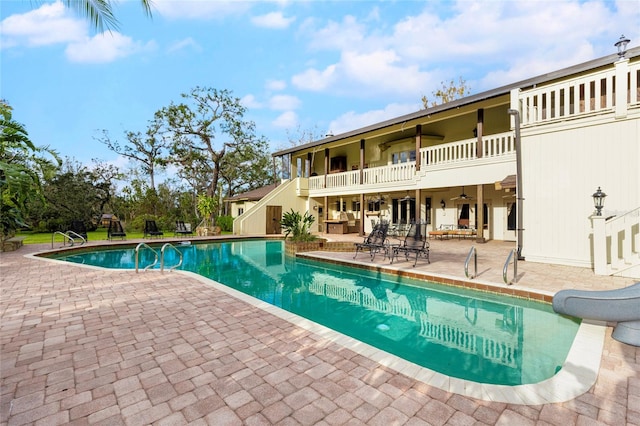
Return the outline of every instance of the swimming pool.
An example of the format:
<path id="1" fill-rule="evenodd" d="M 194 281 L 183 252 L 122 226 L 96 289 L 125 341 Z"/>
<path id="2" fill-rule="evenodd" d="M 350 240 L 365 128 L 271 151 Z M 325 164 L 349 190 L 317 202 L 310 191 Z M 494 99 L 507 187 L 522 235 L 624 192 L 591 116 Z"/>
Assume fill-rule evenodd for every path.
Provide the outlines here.
<path id="1" fill-rule="evenodd" d="M 449 376 L 475 382 L 511 386 L 541 382 L 555 375 L 564 363 L 579 326 L 579 321 L 554 314 L 550 305 L 486 293 L 449 287 L 393 275 L 285 256 L 282 241 L 249 240 L 177 246 L 185 258 L 181 269 L 196 273 L 398 356 L 416 364 Z M 105 249 L 56 254 L 56 259 L 110 268 L 134 268 L 135 256 L 133 247 Z M 145 265 L 152 262 L 150 250 L 142 250 L 140 264 Z M 166 265 L 177 264 L 177 257 L 167 250 Z"/>

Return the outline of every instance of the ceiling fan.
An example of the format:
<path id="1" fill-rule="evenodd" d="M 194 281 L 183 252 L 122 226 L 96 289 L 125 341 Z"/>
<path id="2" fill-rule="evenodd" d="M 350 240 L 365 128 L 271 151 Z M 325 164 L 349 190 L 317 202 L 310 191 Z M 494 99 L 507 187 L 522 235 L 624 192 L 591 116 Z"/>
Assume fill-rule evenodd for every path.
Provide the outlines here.
<path id="1" fill-rule="evenodd" d="M 460 200 L 472 200 L 472 197 L 468 196 L 464 191 L 464 185 L 462 188 L 462 193 L 456 197 L 454 197 L 450 199 L 451 201 Z"/>

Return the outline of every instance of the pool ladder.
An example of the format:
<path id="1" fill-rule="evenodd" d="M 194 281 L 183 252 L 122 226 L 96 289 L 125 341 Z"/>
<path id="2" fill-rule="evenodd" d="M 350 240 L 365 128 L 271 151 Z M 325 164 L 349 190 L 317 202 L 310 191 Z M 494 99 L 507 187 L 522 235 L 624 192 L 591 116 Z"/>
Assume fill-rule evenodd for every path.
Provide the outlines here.
<path id="1" fill-rule="evenodd" d="M 503 268 L 503 280 L 507 285 L 511 285 L 517 281 L 517 250 L 513 248 L 509 253 Z M 477 251 L 475 247 L 476 246 L 472 246 L 466 258 L 464 265 L 464 271 L 465 275 L 468 279 L 472 279 L 477 277 L 478 273 L 477 264 Z M 508 268 L 511 262 L 513 257 L 513 278 L 510 282 L 508 279 Z M 469 272 L 469 264 L 473 255 L 474 263 L 474 273 L 472 276 Z"/>
<path id="2" fill-rule="evenodd" d="M 517 280 L 517 266 L 518 258 L 516 249 L 512 249 L 509 253 L 505 262 L 503 269 L 503 281 L 508 285 L 515 283 Z M 510 282 L 507 277 L 508 273 L 508 269 L 513 257 L 513 278 Z"/>
<path id="3" fill-rule="evenodd" d="M 54 239 L 57 234 L 63 236 L 63 246 L 66 246 L 66 242 L 69 240 L 70 246 L 74 246 L 76 238 L 81 240 L 80 245 L 86 244 L 86 239 L 77 233 L 70 230 L 66 232 L 57 231 L 52 234 L 51 247 L 53 250 L 54 246 Z"/>
<path id="4" fill-rule="evenodd" d="M 464 268 L 465 275 L 468 279 L 472 279 L 476 277 L 477 277 L 478 273 L 477 264 L 477 252 L 475 246 L 472 246 L 469 252 L 465 261 Z M 469 274 L 469 263 L 471 259 L 471 258 L 473 254 L 474 264 L 474 274 L 472 275 Z"/>
<path id="5" fill-rule="evenodd" d="M 148 269 L 154 267 L 160 260 L 160 269 L 162 273 L 165 267 L 164 258 L 166 249 L 171 248 L 177 252 L 179 257 L 179 262 L 175 265 L 168 268 L 170 272 L 182 265 L 183 261 L 183 253 L 170 243 L 167 243 L 163 245 L 160 251 L 160 255 L 159 257 L 157 251 L 145 243 L 139 243 L 135 249 L 135 266 L 136 274 L 139 270 L 139 254 L 142 249 L 147 249 L 152 251 L 155 257 L 154 262 L 148 265 L 144 269 L 145 272 Z"/>

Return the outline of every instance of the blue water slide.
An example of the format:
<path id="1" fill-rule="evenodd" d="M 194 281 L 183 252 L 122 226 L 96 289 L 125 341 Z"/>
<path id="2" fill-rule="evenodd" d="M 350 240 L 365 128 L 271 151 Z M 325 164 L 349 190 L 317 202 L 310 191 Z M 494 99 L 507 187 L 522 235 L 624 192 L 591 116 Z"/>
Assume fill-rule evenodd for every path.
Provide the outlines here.
<path id="1" fill-rule="evenodd" d="M 552 304 L 555 312 L 585 319 L 617 322 L 612 337 L 621 342 L 635 346 L 640 346 L 640 281 L 630 286 L 621 289 L 601 291 L 569 290 L 562 290 L 555 294 Z"/>

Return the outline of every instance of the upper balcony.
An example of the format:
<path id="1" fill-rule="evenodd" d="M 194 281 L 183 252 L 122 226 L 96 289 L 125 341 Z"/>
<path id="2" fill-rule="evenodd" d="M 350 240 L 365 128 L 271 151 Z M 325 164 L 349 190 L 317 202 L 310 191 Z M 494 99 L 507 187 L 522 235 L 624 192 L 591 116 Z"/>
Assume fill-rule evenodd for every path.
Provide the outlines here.
<path id="1" fill-rule="evenodd" d="M 476 151 L 477 139 L 469 139 L 427 147 L 420 149 L 420 170 L 416 171 L 416 161 L 401 162 L 394 164 L 367 167 L 362 170 L 362 182 L 360 170 L 354 170 L 310 177 L 308 187 L 310 196 L 334 195 L 340 193 L 374 192 L 391 187 L 400 189 L 404 186 L 408 187 L 415 187 L 418 182 L 428 176 L 430 180 L 437 172 L 472 166 L 485 167 L 490 167 L 495 164 L 515 162 L 515 142 L 513 132 L 507 132 L 491 135 L 487 135 L 482 138 L 482 153 L 479 158 Z"/>

